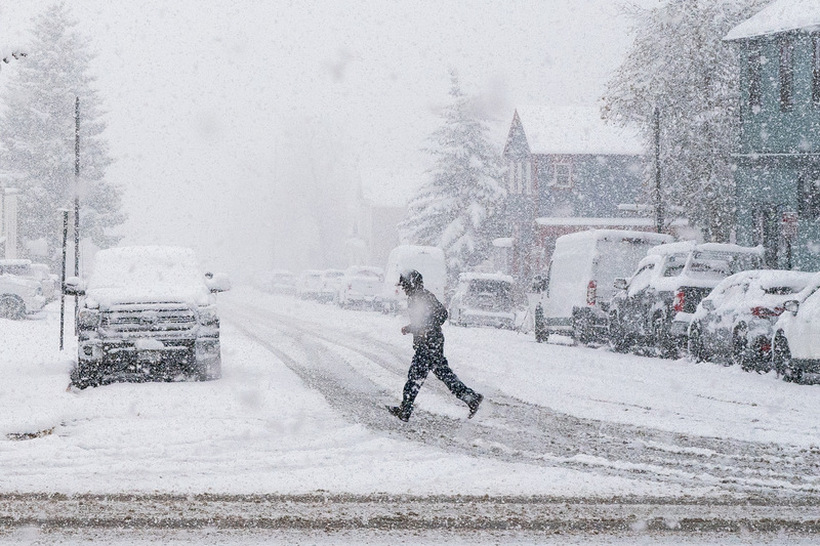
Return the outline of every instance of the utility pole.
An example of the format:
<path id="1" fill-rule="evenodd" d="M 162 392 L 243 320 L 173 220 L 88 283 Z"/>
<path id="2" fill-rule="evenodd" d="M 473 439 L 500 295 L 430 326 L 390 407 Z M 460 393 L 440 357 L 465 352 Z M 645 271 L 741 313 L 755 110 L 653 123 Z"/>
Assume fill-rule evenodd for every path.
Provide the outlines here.
<path id="1" fill-rule="evenodd" d="M 66 268 L 67 245 L 68 222 L 70 210 L 68 209 L 61 209 L 63 223 L 62 240 L 61 284 L 60 282 L 61 289 L 60 300 L 61 300 L 60 309 L 60 350 L 62 351 L 64 347 L 64 338 L 65 302 L 65 294 Z"/>
<path id="2" fill-rule="evenodd" d="M 654 190 L 655 220 L 656 231 L 661 234 L 664 230 L 664 216 L 662 195 L 661 188 L 661 169 L 660 146 L 660 115 L 659 108 L 656 106 L 653 111 L 653 125 L 654 147 L 654 175 L 655 179 Z"/>
<path id="3" fill-rule="evenodd" d="M 75 103 L 75 176 L 74 199 L 74 276 L 79 278 L 79 253 L 80 233 L 79 229 L 80 223 L 79 198 L 80 186 L 80 100 L 77 95 Z M 75 296 L 75 318 L 79 309 L 79 297 Z"/>

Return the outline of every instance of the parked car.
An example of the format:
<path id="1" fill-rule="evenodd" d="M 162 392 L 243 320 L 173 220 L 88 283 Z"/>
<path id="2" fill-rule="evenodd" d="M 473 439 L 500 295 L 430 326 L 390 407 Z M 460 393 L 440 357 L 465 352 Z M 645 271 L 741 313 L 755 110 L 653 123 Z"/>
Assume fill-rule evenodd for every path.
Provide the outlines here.
<path id="1" fill-rule="evenodd" d="M 438 247 L 414 245 L 401 245 L 391 250 L 385 270 L 383 290 L 380 299 L 380 304 L 384 312 L 396 312 L 406 305 L 406 296 L 398 285 L 399 277 L 401 273 L 412 270 L 417 270 L 422 274 L 423 282 L 426 289 L 430 291 L 442 302 L 446 302 L 447 273 L 444 251 Z"/>
<path id="2" fill-rule="evenodd" d="M 318 300 L 320 297 L 323 283 L 321 270 L 306 270 L 301 273 L 297 285 L 297 294 L 300 299 L 311 299 Z"/>
<path id="3" fill-rule="evenodd" d="M 149 246 L 104 249 L 96 254 L 91 275 L 87 282 L 75 277 L 65 280 L 65 294 L 81 297 L 76 319 L 78 334 L 78 361 L 71 375 L 72 383 L 80 388 L 121 380 L 140 381 L 166 381 L 183 379 L 210 380 L 221 377 L 220 326 L 214 294 L 231 288 L 225 276 L 202 273 L 192 250 L 186 248 Z"/>
<path id="4" fill-rule="evenodd" d="M 383 270 L 377 267 L 363 266 L 351 266 L 346 270 L 341 282 L 341 287 L 338 294 L 337 303 L 342 308 L 357 306 L 374 308 L 380 303 L 384 282 Z"/>
<path id="5" fill-rule="evenodd" d="M 266 292 L 277 294 L 287 294 L 291 295 L 296 294 L 298 278 L 294 273 L 288 270 L 280 269 L 273 269 L 275 270 L 263 271 L 256 274 L 253 279 L 254 285 L 259 289 Z"/>
<path id="6" fill-rule="evenodd" d="M 334 269 L 329 269 L 322 272 L 322 282 L 318 298 L 321 301 L 327 303 L 335 302 L 342 285 L 343 278 L 345 274 L 344 270 Z"/>
<path id="7" fill-rule="evenodd" d="M 22 319 L 28 314 L 34 313 L 42 309 L 48 299 L 44 294 L 44 286 L 41 280 L 32 275 L 30 260 L 5 259 L 0 261 L 0 318 L 5 318 L 17 320 Z"/>
<path id="8" fill-rule="evenodd" d="M 649 250 L 647 256 L 641 260 L 635 272 L 629 279 L 619 278 L 615 280 L 616 292 L 610 304 L 610 340 L 616 350 L 623 351 L 637 345 L 655 348 L 661 356 L 674 357 L 686 344 L 689 325 L 697 306 L 722 279 L 741 271 L 762 268 L 764 248 L 715 243 L 696 244 L 690 241 L 662 245 Z"/>
<path id="9" fill-rule="evenodd" d="M 689 327 L 688 338 L 688 351 L 696 361 L 709 360 L 718 360 L 739 365 L 745 370 L 769 371 L 771 364 L 771 343 L 774 324 L 784 309 L 783 305 L 785 301 L 792 299 L 809 285 L 814 277 L 814 273 L 778 270 L 751 270 L 732 275 L 720 282 L 698 305 Z"/>
<path id="10" fill-rule="evenodd" d="M 462 273 L 449 306 L 449 319 L 452 324 L 462 326 L 488 326 L 511 329 L 515 328 L 518 312 L 521 307 L 521 298 L 516 296 L 514 279 L 508 275 L 484 273 Z"/>
<path id="11" fill-rule="evenodd" d="M 41 284 L 46 303 L 56 300 L 60 292 L 58 275 L 52 274 L 48 265 L 40 263 L 31 263 L 31 276 L 38 280 Z"/>
<path id="12" fill-rule="evenodd" d="M 614 291 L 613 284 L 615 278 L 628 275 L 649 249 L 660 244 L 673 241 L 672 236 L 656 233 L 619 230 L 588 230 L 558 237 L 546 275 L 535 277 L 528 296 L 536 340 L 545 342 L 551 333 L 569 335 L 577 342 L 586 342 L 607 339 L 608 325 L 608 305 Z"/>
<path id="13" fill-rule="evenodd" d="M 820 273 L 817 273 L 807 287 L 793 298 L 783 303 L 784 310 L 775 324 L 772 345 L 772 367 L 786 380 L 800 383 L 809 381 L 816 382 L 820 377 L 820 318 Z"/>

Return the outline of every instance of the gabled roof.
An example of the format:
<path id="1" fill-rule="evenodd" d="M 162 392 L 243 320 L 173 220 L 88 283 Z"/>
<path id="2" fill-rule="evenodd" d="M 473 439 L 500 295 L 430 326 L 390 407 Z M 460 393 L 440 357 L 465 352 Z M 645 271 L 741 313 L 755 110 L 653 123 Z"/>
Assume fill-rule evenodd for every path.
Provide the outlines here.
<path id="1" fill-rule="evenodd" d="M 636 130 L 624 129 L 605 122 L 601 117 L 599 108 L 593 106 L 587 107 L 522 106 L 517 108 L 513 120 L 519 118 L 532 154 L 600 154 L 637 155 L 645 152 Z M 515 134 L 512 126 L 508 135 L 508 141 Z"/>
<path id="2" fill-rule="evenodd" d="M 725 37 L 726 41 L 751 38 L 798 30 L 815 31 L 820 29 L 820 0 L 774 0 L 771 4 L 750 18 L 733 28 Z"/>

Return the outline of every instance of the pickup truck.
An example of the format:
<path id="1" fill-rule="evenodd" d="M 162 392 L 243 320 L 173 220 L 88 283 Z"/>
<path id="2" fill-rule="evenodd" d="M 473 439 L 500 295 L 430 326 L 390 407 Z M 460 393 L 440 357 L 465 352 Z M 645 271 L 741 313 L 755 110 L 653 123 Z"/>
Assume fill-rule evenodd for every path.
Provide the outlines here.
<path id="1" fill-rule="evenodd" d="M 230 288 L 230 283 L 224 276 L 202 273 L 192 250 L 186 248 L 150 246 L 106 249 L 97 253 L 91 275 L 87 282 L 77 278 L 67 279 L 64 288 L 65 294 L 81 297 L 77 319 L 78 343 L 78 360 L 72 375 L 72 383 L 79 388 L 121 381 L 213 380 L 221 377 L 220 326 L 214 294 Z"/>

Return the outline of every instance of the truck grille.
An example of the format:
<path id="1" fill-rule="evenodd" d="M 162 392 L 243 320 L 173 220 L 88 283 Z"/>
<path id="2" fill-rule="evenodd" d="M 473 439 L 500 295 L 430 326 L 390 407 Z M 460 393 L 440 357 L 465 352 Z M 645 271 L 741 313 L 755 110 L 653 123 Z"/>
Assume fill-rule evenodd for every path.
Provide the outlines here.
<path id="1" fill-rule="evenodd" d="M 102 315 L 102 328 L 123 334 L 143 335 L 157 333 L 183 333 L 193 330 L 197 324 L 197 317 L 193 309 L 183 304 L 175 303 L 153 303 L 151 304 L 123 304 L 114 306 Z"/>

